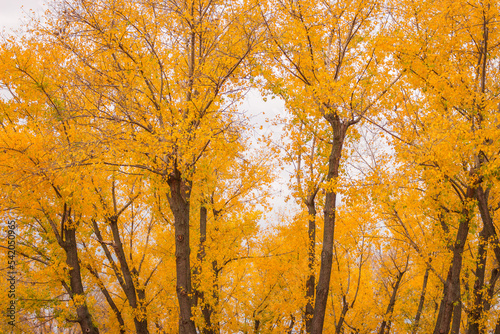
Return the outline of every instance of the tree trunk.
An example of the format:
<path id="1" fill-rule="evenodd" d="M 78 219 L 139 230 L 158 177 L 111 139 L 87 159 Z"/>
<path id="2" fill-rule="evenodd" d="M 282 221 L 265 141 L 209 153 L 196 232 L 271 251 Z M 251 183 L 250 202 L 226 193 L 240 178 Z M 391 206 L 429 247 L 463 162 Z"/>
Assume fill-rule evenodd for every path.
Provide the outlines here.
<path id="1" fill-rule="evenodd" d="M 451 334 L 459 334 L 460 330 L 461 320 L 462 308 L 462 304 L 459 296 L 459 298 L 457 302 L 454 305 L 453 310 L 451 330 Z M 458 290 L 458 296 L 462 295 L 461 294 L 460 291 L 460 284 L 457 286 Z"/>
<path id="2" fill-rule="evenodd" d="M 180 172 L 176 169 L 169 176 L 167 182 L 170 188 L 167 198 L 174 217 L 175 243 L 176 269 L 176 289 L 179 306 L 179 334 L 196 334 L 196 328 L 192 318 L 191 281 L 190 248 L 189 241 L 190 241 L 189 232 L 190 194 L 191 186 L 188 181 L 182 179 Z"/>
<path id="3" fill-rule="evenodd" d="M 134 319 L 134 323 L 137 334 L 149 334 L 148 328 L 147 315 L 145 296 L 141 299 L 138 292 L 134 284 L 134 280 L 133 276 L 137 276 L 138 273 L 131 270 L 128 264 L 121 240 L 118 225 L 118 217 L 114 216 L 108 219 L 109 224 L 113 235 L 113 247 L 119 261 L 124 283 L 122 287 L 128 300 L 129 305 L 133 309 Z"/>
<path id="4" fill-rule="evenodd" d="M 413 326 L 412 330 L 412 334 L 416 334 L 418 330 L 420 318 L 422 313 L 425 300 L 426 289 L 428 281 L 429 273 L 430 269 L 430 265 L 428 264 L 425 271 L 422 289 L 418 307 Z"/>
<path id="5" fill-rule="evenodd" d="M 401 283 L 403 276 L 406 271 L 401 271 L 403 272 L 399 272 L 395 282 L 393 286 L 393 289 L 389 304 L 380 327 L 379 334 L 383 334 L 388 333 L 391 325 L 391 320 L 394 309 L 397 296 L 397 293 Z M 386 330 L 387 327 L 387 332 Z"/>
<path id="6" fill-rule="evenodd" d="M 306 204 L 308 209 L 309 218 L 308 225 L 308 235 L 309 239 L 308 256 L 308 264 L 309 276 L 306 283 L 306 296 L 307 302 L 305 310 L 306 333 L 311 333 L 314 310 L 313 302 L 314 304 L 315 280 L 315 246 L 316 242 L 315 238 L 316 234 L 316 210 L 315 206 L 314 197 L 310 196 Z"/>
<path id="7" fill-rule="evenodd" d="M 468 209 L 464 207 L 460 220 L 455 242 L 452 249 L 453 251 L 453 257 L 451 266 L 448 273 L 446 281 L 443 288 L 443 296 L 440 305 L 438 316 L 433 334 L 449 334 L 453 314 L 456 303 L 460 303 L 460 275 L 462 267 L 462 255 L 467 240 L 470 224 L 470 213 Z M 473 197 L 473 189 L 468 186 L 466 197 L 467 201 Z M 459 316 L 455 309 L 456 317 Z"/>
<path id="8" fill-rule="evenodd" d="M 473 304 L 470 312 L 468 316 L 468 325 L 467 334 L 479 334 L 480 321 L 484 305 L 484 297 L 483 295 L 485 278 L 487 255 L 487 247 L 489 236 L 485 227 L 484 226 L 479 235 L 479 240 L 477 260 L 475 272 L 476 277 L 473 290 Z"/>
<path id="9" fill-rule="evenodd" d="M 346 314 L 349 308 L 349 305 L 346 298 L 346 295 L 343 295 L 342 298 L 342 305 L 343 305 L 341 313 L 339 319 L 338 323 L 337 323 L 335 332 L 336 334 L 340 334 L 343 326 Z"/>
<path id="10" fill-rule="evenodd" d="M 70 290 L 69 292 L 71 297 L 75 302 L 76 309 L 78 318 L 77 321 L 80 325 L 82 333 L 98 334 L 99 332 L 97 326 L 93 323 L 92 318 L 85 300 L 84 290 L 81 275 L 81 270 L 78 255 L 78 249 L 76 241 L 76 229 L 65 225 L 67 221 L 63 225 L 62 236 L 63 234 L 62 246 L 66 254 L 66 262 L 69 268 L 70 282 Z M 71 225 L 72 221 L 69 221 L 69 225 Z M 70 214 L 69 209 L 67 214 Z M 81 298 L 83 298 L 83 303 L 81 299 Z"/>
<path id="11" fill-rule="evenodd" d="M 204 320 L 204 325 L 201 329 L 201 333 L 206 334 L 216 334 L 215 329 L 212 323 L 211 317 L 213 313 L 212 305 L 205 300 L 204 293 L 197 288 L 194 294 L 195 298 L 194 302 L 194 306 L 201 305 L 201 309 Z M 202 265 L 205 259 L 206 255 L 205 247 L 207 226 L 207 209 L 203 203 L 200 209 L 200 240 L 199 251 L 197 255 L 198 260 L 199 264 L 195 270 L 193 275 L 200 276 L 202 272 Z M 199 281 L 197 284 L 200 285 Z"/>
<path id="12" fill-rule="evenodd" d="M 336 200 L 336 190 L 329 188 L 326 192 L 324 211 L 324 232 L 321 259 L 320 271 L 316 293 L 314 313 L 311 334 L 322 334 L 324 324 L 324 320 L 331 276 L 333 253 L 334 230 L 335 224 Z M 329 185 L 336 182 L 338 177 L 342 148 L 349 123 L 342 123 L 339 117 L 336 113 L 326 114 L 325 117 L 329 122 L 333 131 L 333 138 L 332 147 L 328 162 L 329 168 L 326 180 Z"/>
<path id="13" fill-rule="evenodd" d="M 497 232 L 493 224 L 493 220 L 489 211 L 488 204 L 489 190 L 487 188 L 485 192 L 480 184 L 476 189 L 475 195 L 478 202 L 478 206 L 484 228 L 487 230 L 487 233 L 490 237 L 490 241 L 492 244 L 494 253 L 498 263 L 500 263 L 500 244 Z"/>

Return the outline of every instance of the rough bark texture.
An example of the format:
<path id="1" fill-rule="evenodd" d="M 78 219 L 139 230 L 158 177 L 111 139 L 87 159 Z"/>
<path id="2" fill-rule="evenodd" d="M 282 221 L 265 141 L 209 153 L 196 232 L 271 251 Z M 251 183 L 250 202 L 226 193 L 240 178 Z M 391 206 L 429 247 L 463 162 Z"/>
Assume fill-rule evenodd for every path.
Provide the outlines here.
<path id="1" fill-rule="evenodd" d="M 179 334 L 196 334 L 196 330 L 194 322 L 192 319 L 192 312 L 191 308 L 192 304 L 191 295 L 191 275 L 189 235 L 190 192 L 191 186 L 186 180 L 182 179 L 180 172 L 177 169 L 169 175 L 167 182 L 170 188 L 168 196 L 168 201 L 174 217 L 175 243 L 176 269 L 176 289 L 179 306 Z"/>
<path id="2" fill-rule="evenodd" d="M 324 211 L 324 232 L 320 271 L 316 292 L 315 304 L 311 334 L 319 334 L 323 332 L 324 320 L 331 276 L 333 253 L 334 230 L 335 224 L 336 200 L 336 191 L 333 189 L 327 189 L 326 193 Z M 343 123 L 336 113 L 324 115 L 332 127 L 333 134 L 332 147 L 328 162 L 329 168 L 326 180 L 328 184 L 337 180 L 339 173 L 339 168 L 342 151 L 342 148 L 349 123 Z"/>

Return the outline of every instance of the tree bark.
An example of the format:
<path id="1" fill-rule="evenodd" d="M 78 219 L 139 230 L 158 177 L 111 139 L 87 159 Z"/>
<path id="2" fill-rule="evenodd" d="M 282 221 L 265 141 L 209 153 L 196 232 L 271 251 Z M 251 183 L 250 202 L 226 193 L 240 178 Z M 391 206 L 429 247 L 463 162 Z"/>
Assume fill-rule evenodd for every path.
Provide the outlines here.
<path id="1" fill-rule="evenodd" d="M 467 207 L 462 210 L 461 217 L 455 242 L 452 249 L 453 253 L 452 263 L 447 276 L 443 289 L 443 296 L 440 304 L 438 316 L 433 334 L 448 334 L 450 331 L 450 327 L 456 303 L 460 303 L 460 275 L 462 267 L 463 251 L 467 240 L 470 224 L 470 213 Z M 466 194 L 466 200 L 473 198 L 473 189 L 468 186 Z M 456 310 L 455 311 L 455 317 L 459 316 Z"/>
<path id="2" fill-rule="evenodd" d="M 97 326 L 93 323 L 91 315 L 85 300 L 85 297 L 78 254 L 78 249 L 76 239 L 76 228 L 72 225 L 74 224 L 69 217 L 72 211 L 65 206 L 64 211 L 64 216 L 62 224 L 62 236 L 61 245 L 66 254 L 66 262 L 69 268 L 70 284 L 70 290 L 68 292 L 76 307 L 77 317 L 78 317 L 77 321 L 80 325 L 82 333 L 98 334 L 99 332 Z"/>
<path id="3" fill-rule="evenodd" d="M 167 195 L 170 207 L 174 217 L 175 243 L 176 269 L 176 289 L 179 306 L 179 334 L 196 334 L 196 328 L 192 318 L 191 279 L 189 223 L 190 203 L 190 196 L 191 184 L 187 181 L 183 179 L 179 170 L 175 169 L 168 177 L 167 182 L 170 188 L 170 192 Z"/>
<path id="4" fill-rule="evenodd" d="M 489 236 L 486 228 L 484 226 L 479 235 L 479 240 L 477 260 L 475 272 L 476 277 L 473 289 L 473 304 L 468 316 L 468 325 L 467 334 L 479 334 L 480 322 L 484 305 L 484 297 L 483 295 L 486 269 L 487 253 L 487 247 Z"/>
<path id="5" fill-rule="evenodd" d="M 493 247 L 493 251 L 498 263 L 500 263 L 500 244 L 499 240 L 491 215 L 489 211 L 488 205 L 489 189 L 484 190 L 480 184 L 476 189 L 475 194 L 476 198 L 478 202 L 478 206 L 484 228 L 485 228 L 490 238 L 490 241 Z"/>
<path id="6" fill-rule="evenodd" d="M 380 331 L 379 329 L 379 334 L 383 334 L 388 333 L 391 325 L 391 320 L 394 309 L 398 291 L 404 274 L 407 270 L 400 272 L 399 272 L 395 282 L 393 286 L 393 290 L 391 296 L 390 301 L 385 314 L 384 319 L 381 324 Z M 387 332 L 386 330 L 387 327 Z"/>
<path id="7" fill-rule="evenodd" d="M 211 304 L 206 301 L 204 293 L 197 287 L 194 294 L 195 298 L 193 303 L 195 307 L 201 304 L 201 310 L 203 317 L 204 321 L 204 325 L 201 329 L 201 334 L 216 334 L 216 328 L 213 326 L 211 317 L 213 313 L 213 308 Z M 207 208 L 203 203 L 200 208 L 200 239 L 199 250 L 197 256 L 199 263 L 197 267 L 194 272 L 194 276 L 200 276 L 202 272 L 202 265 L 205 259 L 206 255 L 205 247 L 207 226 Z M 200 279 L 195 279 L 198 281 Z M 197 284 L 199 285 L 199 281 Z"/>
<path id="8" fill-rule="evenodd" d="M 315 201 L 314 196 L 309 196 L 308 200 L 306 204 L 308 209 L 309 218 L 308 223 L 308 235 L 309 239 L 308 256 L 308 264 L 309 276 L 306 283 L 306 294 L 307 302 L 305 310 L 306 333 L 311 333 L 314 310 L 315 275 L 315 265 L 316 223 L 316 214 Z"/>
<path id="9" fill-rule="evenodd" d="M 339 319 L 338 323 L 336 324 L 336 328 L 335 332 L 336 334 L 340 334 L 343 326 L 346 314 L 349 308 L 349 305 L 346 298 L 346 297 L 345 293 L 342 297 L 342 310 Z"/>
<path id="10" fill-rule="evenodd" d="M 422 313 L 425 300 L 425 297 L 428 280 L 430 268 L 430 265 L 428 264 L 425 271 L 422 289 L 420 297 L 419 303 L 412 330 L 412 334 L 416 334 L 418 330 L 421 316 Z"/>
<path id="11" fill-rule="evenodd" d="M 113 247 L 119 261 L 124 283 L 122 287 L 128 300 L 129 305 L 134 311 L 134 323 L 137 334 L 149 334 L 148 327 L 146 304 L 144 290 L 142 290 L 142 298 L 140 298 L 139 289 L 136 289 L 133 277 L 138 275 L 138 273 L 134 268 L 131 270 L 128 264 L 122 242 L 121 241 L 118 225 L 118 217 L 114 216 L 107 219 L 113 235 Z"/>
<path id="12" fill-rule="evenodd" d="M 316 292 L 315 304 L 311 334 L 318 334 L 322 333 L 324 324 L 324 320 L 331 276 L 333 253 L 334 229 L 335 225 L 336 199 L 337 194 L 335 189 L 327 189 L 326 193 L 324 211 L 324 232 L 321 259 L 320 272 Z M 328 163 L 329 168 L 326 180 L 328 185 L 336 182 L 339 174 L 339 168 L 342 151 L 342 148 L 349 123 L 343 123 L 337 113 L 331 113 L 324 116 L 330 124 L 333 131 L 333 141 Z"/>

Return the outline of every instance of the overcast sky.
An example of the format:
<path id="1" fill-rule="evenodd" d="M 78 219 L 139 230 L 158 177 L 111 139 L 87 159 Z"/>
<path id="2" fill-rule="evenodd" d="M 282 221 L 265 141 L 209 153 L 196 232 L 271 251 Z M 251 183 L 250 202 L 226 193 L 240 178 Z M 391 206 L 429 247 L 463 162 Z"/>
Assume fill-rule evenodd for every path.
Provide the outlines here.
<path id="1" fill-rule="evenodd" d="M 22 21 L 20 21 L 33 11 L 38 12 L 44 9 L 43 5 L 45 1 L 41 0 L 0 0 L 0 24 L 1 30 L 14 28 L 20 25 Z"/>

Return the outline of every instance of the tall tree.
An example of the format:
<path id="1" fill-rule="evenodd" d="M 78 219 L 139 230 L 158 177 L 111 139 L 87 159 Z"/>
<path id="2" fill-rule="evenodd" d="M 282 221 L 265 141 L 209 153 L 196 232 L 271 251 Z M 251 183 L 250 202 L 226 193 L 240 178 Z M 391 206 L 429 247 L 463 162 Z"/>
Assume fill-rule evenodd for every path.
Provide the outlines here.
<path id="1" fill-rule="evenodd" d="M 494 187 L 488 165 L 497 160 L 495 145 L 490 139 L 497 126 L 496 116 L 499 103 L 495 77 L 499 74 L 494 61 L 498 56 L 498 34 L 494 33 L 495 19 L 498 15 L 498 4 L 493 2 L 468 2 L 446 1 L 417 3 L 410 1 L 403 8 L 396 5 L 393 10 L 397 31 L 394 45 L 396 65 L 406 69 L 408 74 L 405 86 L 401 88 L 401 103 L 394 110 L 400 114 L 389 116 L 389 121 L 397 131 L 396 147 L 402 158 L 413 162 L 413 166 L 425 181 L 425 195 L 430 199 L 429 203 L 435 211 L 435 218 L 442 227 L 448 241 L 451 262 L 443 286 L 443 294 L 433 333 L 459 333 L 464 301 L 461 290 L 469 287 L 461 282 L 465 248 L 471 236 L 477 239 L 477 209 L 481 214 L 481 223 L 493 233 L 495 229 L 492 223 L 490 209 L 486 209 L 487 196 L 483 189 Z"/>
<path id="2" fill-rule="evenodd" d="M 13 216 L 18 217 L 21 230 L 27 233 L 25 240 L 20 242 L 25 251 L 25 257 L 34 259 L 43 267 L 56 268 L 61 261 L 65 262 L 65 275 L 56 275 L 73 304 L 76 314 L 68 315 L 69 322 L 78 323 L 82 331 L 88 333 L 100 333 L 86 295 L 84 271 L 80 263 L 81 255 L 78 238 L 79 230 L 84 229 L 89 217 L 87 213 L 89 202 L 79 201 L 80 196 L 85 198 L 88 194 L 86 186 L 88 179 L 85 174 L 91 170 L 88 166 L 92 160 L 91 156 L 80 147 L 80 142 L 92 142 L 87 133 L 81 132 L 73 109 L 77 106 L 65 98 L 74 89 L 60 73 L 50 73 L 51 62 L 58 61 L 64 56 L 63 50 L 57 49 L 44 51 L 44 44 L 29 37 L 16 40 L 22 47 L 15 43 L 8 41 L 3 44 L 1 58 L 2 74 L 0 82 L 7 93 L 8 103 L 2 103 L 2 130 L 0 134 L 2 151 L 2 179 L 7 195 L 2 202 L 2 209 L 11 212 Z"/>
<path id="3" fill-rule="evenodd" d="M 307 331 L 311 333 L 321 333 L 323 328 L 332 268 L 337 188 L 344 143 L 347 137 L 349 128 L 358 123 L 373 109 L 395 79 L 388 75 L 380 77 L 378 64 L 383 61 L 380 51 L 376 46 L 375 27 L 381 14 L 379 5 L 375 2 L 358 1 L 350 2 L 337 2 L 269 1 L 262 9 L 268 35 L 269 67 L 265 72 L 269 82 L 270 89 L 284 98 L 287 107 L 304 126 L 307 131 L 313 130 L 312 123 L 326 122 L 318 138 L 330 146 L 327 162 L 328 168 L 325 179 L 324 229 L 320 271 L 316 288 L 315 304 L 312 320 Z"/>
<path id="4" fill-rule="evenodd" d="M 71 74 L 82 88 L 81 95 L 93 106 L 86 110 L 85 117 L 92 119 L 92 126 L 100 130 L 102 147 L 111 152 L 114 159 L 103 163 L 125 167 L 132 167 L 148 172 L 165 191 L 174 220 L 176 249 L 177 296 L 180 310 L 179 333 L 196 333 L 192 310 L 192 293 L 190 249 L 190 223 L 193 182 L 200 159 L 212 151 L 220 150 L 240 134 L 232 102 L 239 97 L 243 84 L 242 77 L 248 73 L 248 58 L 259 39 L 258 23 L 252 19 L 252 3 L 201 1 L 177 1 L 161 3 L 154 2 L 114 1 L 94 2 L 79 0 L 60 2 L 55 9 L 54 17 L 44 34 L 50 34 L 52 42 L 70 51 L 77 65 Z"/>

